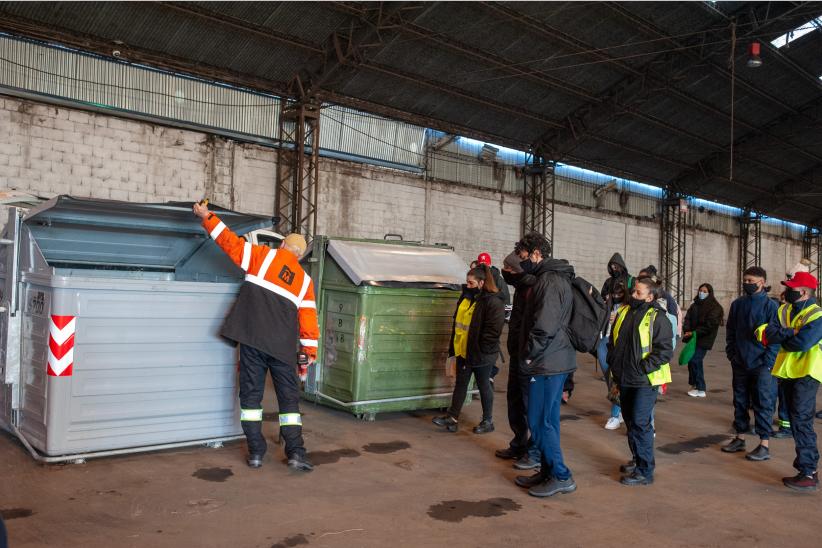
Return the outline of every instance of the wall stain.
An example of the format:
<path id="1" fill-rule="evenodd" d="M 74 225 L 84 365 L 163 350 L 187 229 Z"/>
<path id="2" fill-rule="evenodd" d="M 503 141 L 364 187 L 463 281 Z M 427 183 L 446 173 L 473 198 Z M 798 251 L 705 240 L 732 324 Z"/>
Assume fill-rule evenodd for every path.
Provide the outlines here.
<path id="1" fill-rule="evenodd" d="M 523 506 L 509 498 L 493 498 L 484 500 L 476 501 L 453 500 L 445 501 L 430 507 L 427 513 L 431 518 L 448 522 L 459 522 L 468 517 L 496 517 L 504 515 L 510 511 L 519 511 Z"/>
<path id="2" fill-rule="evenodd" d="M 31 509 L 25 508 L 9 508 L 7 509 L 0 509 L 0 516 L 5 520 L 9 520 L 21 518 L 26 518 L 31 516 L 35 513 Z"/>
<path id="3" fill-rule="evenodd" d="M 329 451 L 325 451 L 309 452 L 307 455 L 310 461 L 316 466 L 326 464 L 330 464 L 338 462 L 342 458 L 352 458 L 359 457 L 360 453 L 353 449 L 345 448 Z"/>
<path id="4" fill-rule="evenodd" d="M 406 441 L 397 440 L 397 441 L 378 443 L 371 443 L 366 445 L 362 448 L 364 452 L 379 454 L 390 454 L 401 450 L 408 449 L 412 446 Z"/>
<path id="5" fill-rule="evenodd" d="M 281 541 L 277 543 L 272 545 L 271 548 L 290 548 L 301 545 L 306 545 L 310 543 L 304 534 L 298 534 L 293 536 L 286 538 Z"/>
<path id="6" fill-rule="evenodd" d="M 728 439 L 730 435 L 724 434 L 716 434 L 712 435 L 703 436 L 679 442 L 671 443 L 658 447 L 658 450 L 664 453 L 675 455 L 686 453 L 695 453 L 701 450 L 718 444 Z"/>
<path id="7" fill-rule="evenodd" d="M 234 475 L 231 469 L 215 467 L 213 468 L 201 468 L 195 471 L 191 476 L 202 480 L 214 482 L 225 482 L 227 478 Z"/>

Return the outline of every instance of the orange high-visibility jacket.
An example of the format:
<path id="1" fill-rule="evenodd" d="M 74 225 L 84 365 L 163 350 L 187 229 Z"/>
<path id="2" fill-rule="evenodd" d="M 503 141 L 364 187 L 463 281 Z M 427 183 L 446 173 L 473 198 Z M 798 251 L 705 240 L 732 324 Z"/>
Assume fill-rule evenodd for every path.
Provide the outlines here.
<path id="1" fill-rule="evenodd" d="M 283 362 L 295 365 L 299 347 L 312 359 L 316 359 L 319 331 L 313 281 L 303 269 L 293 253 L 284 249 L 274 249 L 261 245 L 252 245 L 234 233 L 212 212 L 201 224 L 220 247 L 246 274 L 237 299 L 222 328 L 221 335 L 236 342 L 253 347 Z"/>

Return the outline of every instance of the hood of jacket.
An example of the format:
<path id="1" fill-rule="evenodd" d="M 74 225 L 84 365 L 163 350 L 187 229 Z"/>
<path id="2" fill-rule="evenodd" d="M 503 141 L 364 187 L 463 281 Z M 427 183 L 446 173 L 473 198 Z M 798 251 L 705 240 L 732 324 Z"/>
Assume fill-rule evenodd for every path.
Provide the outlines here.
<path id="1" fill-rule="evenodd" d="M 537 278 L 546 273 L 550 272 L 554 272 L 572 279 L 575 275 L 573 266 L 566 260 L 562 259 L 547 258 L 536 265 L 532 274 Z"/>
<path id="2" fill-rule="evenodd" d="M 628 274 L 628 270 L 624 260 L 620 253 L 614 253 L 608 263 L 607 268 L 610 275 L 612 269 L 612 265 L 616 264 L 622 268 L 622 272 L 626 275 Z"/>

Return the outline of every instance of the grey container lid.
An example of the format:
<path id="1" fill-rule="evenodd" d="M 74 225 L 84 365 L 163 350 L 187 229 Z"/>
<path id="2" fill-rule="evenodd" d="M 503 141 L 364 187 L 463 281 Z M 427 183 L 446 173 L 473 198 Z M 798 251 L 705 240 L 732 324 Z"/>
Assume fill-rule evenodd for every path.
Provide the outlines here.
<path id="1" fill-rule="evenodd" d="M 415 246 L 356 241 L 336 240 L 331 239 L 328 245 L 328 252 L 355 285 L 384 282 L 440 284 L 451 286 L 458 286 L 464 282 L 467 268 L 460 257 L 450 249 L 438 247 Z"/>
<path id="2" fill-rule="evenodd" d="M 79 198 L 62 195 L 52 199 L 29 211 L 23 221 L 28 227 L 49 265 L 69 265 L 93 267 L 138 268 L 173 270 L 194 253 L 206 240 L 208 236 L 191 210 L 191 203 L 176 202 L 162 203 L 135 203 L 107 200 Z M 211 205 L 212 209 L 229 228 L 240 236 L 249 231 L 278 224 L 277 218 L 238 213 Z"/>

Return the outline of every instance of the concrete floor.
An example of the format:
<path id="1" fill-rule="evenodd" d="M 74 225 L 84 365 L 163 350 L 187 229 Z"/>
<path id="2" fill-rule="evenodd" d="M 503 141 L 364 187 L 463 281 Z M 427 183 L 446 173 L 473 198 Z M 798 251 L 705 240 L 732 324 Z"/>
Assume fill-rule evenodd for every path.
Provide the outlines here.
<path id="1" fill-rule="evenodd" d="M 687 396 L 687 369 L 675 367 L 672 390 L 657 406 L 657 472 L 654 486 L 629 488 L 619 484 L 618 465 L 629 457 L 624 431 L 603 430 L 608 408 L 604 385 L 593 371 L 593 359 L 580 355 L 576 394 L 563 411 L 563 449 L 579 488 L 575 494 L 535 500 L 511 482 L 516 474 L 510 462 L 494 458 L 493 450 L 506 446 L 510 435 L 506 420 L 504 391 L 498 391 L 495 403 L 497 432 L 479 437 L 469 431 L 481 414 L 478 401 L 465 408 L 462 432 L 445 434 L 430 423 L 433 412 L 382 415 L 373 423 L 359 422 L 349 415 L 310 404 L 304 405 L 306 442 L 317 468 L 311 475 L 289 474 L 275 445 L 261 470 L 249 470 L 244 463 L 244 444 L 93 460 L 81 465 L 38 466 L 11 436 L 0 436 L 0 508 L 8 526 L 11 548 L 79 546 L 88 547 L 235 547 L 532 546 L 820 546 L 821 494 L 797 494 L 782 487 L 780 477 L 792 474 L 793 440 L 772 440 L 772 460 L 761 463 L 746 462 L 742 454 L 726 455 L 719 451 L 718 442 L 728 439 L 732 415 L 729 367 L 721 352 L 710 352 L 706 364 L 709 398 L 697 401 Z M 275 435 L 275 424 L 267 421 L 268 436 Z M 496 383 L 504 387 L 504 371 Z"/>

